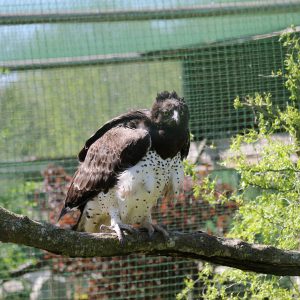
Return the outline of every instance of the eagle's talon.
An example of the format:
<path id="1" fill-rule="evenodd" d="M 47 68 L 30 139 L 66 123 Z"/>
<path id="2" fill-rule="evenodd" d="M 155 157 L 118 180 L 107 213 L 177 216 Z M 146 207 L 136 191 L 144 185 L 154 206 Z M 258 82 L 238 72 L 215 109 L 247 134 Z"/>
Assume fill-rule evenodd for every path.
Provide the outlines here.
<path id="1" fill-rule="evenodd" d="M 131 234 L 133 234 L 137 233 L 137 228 L 136 230 L 133 226 L 125 224 L 117 223 L 117 224 L 109 226 L 102 224 L 100 227 L 100 231 L 104 230 L 108 230 L 112 231 L 116 233 L 119 240 L 121 244 L 124 244 L 125 240 L 125 239 L 123 231 L 125 231 Z"/>
<path id="2" fill-rule="evenodd" d="M 152 238 L 155 231 L 160 232 L 162 235 L 163 233 L 164 238 L 167 239 L 169 238 L 169 234 L 165 228 L 161 225 L 148 223 L 146 224 L 144 224 L 143 228 L 145 228 L 147 230 L 149 238 Z"/>
<path id="3" fill-rule="evenodd" d="M 137 229 L 130 225 L 126 224 L 118 224 L 121 230 L 123 230 L 131 234 L 135 234 L 139 231 Z"/>
<path id="4" fill-rule="evenodd" d="M 163 234 L 163 235 L 165 239 L 169 239 L 169 235 L 170 236 L 166 229 L 161 225 L 155 224 L 153 224 L 153 228 L 157 231 Z"/>
<path id="5" fill-rule="evenodd" d="M 148 229 L 150 228 L 143 226 L 145 227 L 140 227 L 138 230 L 139 233 L 143 233 L 145 232 L 147 233 L 149 238 L 153 238 L 152 237 L 154 233 L 154 230 Z"/>
<path id="6" fill-rule="evenodd" d="M 149 227 L 147 231 L 148 231 L 148 235 L 150 239 L 151 237 L 152 239 L 154 232 L 155 231 L 153 226 L 152 226 L 150 227 Z"/>
<path id="7" fill-rule="evenodd" d="M 108 230 L 116 233 L 119 241 L 120 241 L 121 244 L 124 244 L 124 236 L 118 224 L 117 224 L 113 226 L 109 226 L 102 224 L 100 227 L 100 231 L 106 231 Z"/>
<path id="8" fill-rule="evenodd" d="M 115 231 L 113 227 L 111 226 L 109 226 L 102 224 L 100 226 L 100 231 L 104 231 L 108 230 L 111 231 Z"/>
<path id="9" fill-rule="evenodd" d="M 141 226 L 140 231 L 142 231 L 146 230 L 148 234 L 148 237 L 151 239 L 153 236 L 155 230 L 154 229 L 153 225 L 149 222 L 146 222 Z"/>

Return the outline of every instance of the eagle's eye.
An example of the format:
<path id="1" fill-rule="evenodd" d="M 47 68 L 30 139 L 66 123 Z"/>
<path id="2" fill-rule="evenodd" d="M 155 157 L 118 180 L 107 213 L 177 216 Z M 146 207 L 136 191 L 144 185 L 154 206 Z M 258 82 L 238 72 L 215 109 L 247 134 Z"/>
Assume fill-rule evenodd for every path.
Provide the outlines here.
<path id="1" fill-rule="evenodd" d="M 167 111 L 169 110 L 165 111 L 162 111 L 162 114 L 165 116 L 169 116 L 171 113 L 171 111 Z"/>

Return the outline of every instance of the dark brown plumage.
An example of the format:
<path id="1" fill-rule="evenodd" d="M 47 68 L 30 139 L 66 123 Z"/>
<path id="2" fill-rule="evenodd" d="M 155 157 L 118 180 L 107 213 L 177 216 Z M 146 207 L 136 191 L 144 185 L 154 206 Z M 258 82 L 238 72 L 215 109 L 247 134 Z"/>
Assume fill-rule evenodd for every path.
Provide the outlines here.
<path id="1" fill-rule="evenodd" d="M 113 119 L 105 124 L 91 137 L 87 141 L 84 147 L 79 154 L 79 161 L 81 162 L 74 176 L 66 197 L 65 206 L 61 213 L 61 217 L 66 213 L 72 209 L 79 208 L 83 214 L 89 201 L 94 201 L 98 197 L 102 198 L 109 194 L 111 199 L 111 191 L 120 185 L 120 177 L 125 171 L 129 171 L 146 157 L 150 159 L 140 166 L 141 168 L 154 166 L 156 157 L 164 163 L 175 159 L 179 153 L 181 160 L 187 156 L 190 144 L 188 123 L 189 117 L 188 108 L 183 99 L 179 98 L 175 92 L 161 92 L 157 97 L 153 105 L 151 110 L 138 110 L 123 114 Z M 120 200 L 117 195 L 121 192 L 116 190 L 116 201 L 114 200 L 114 206 L 121 207 L 124 201 L 131 199 L 125 197 Z M 104 204 L 99 200 L 102 204 L 98 207 L 106 208 L 109 212 L 108 204 Z M 116 215 L 117 223 L 123 218 Z M 116 214 L 126 214 L 119 209 Z M 130 220 L 124 215 L 123 220 Z M 113 213 L 108 213 L 112 219 Z M 153 191 L 147 191 L 150 195 Z M 136 220 L 139 218 L 134 218 L 132 220 Z"/>

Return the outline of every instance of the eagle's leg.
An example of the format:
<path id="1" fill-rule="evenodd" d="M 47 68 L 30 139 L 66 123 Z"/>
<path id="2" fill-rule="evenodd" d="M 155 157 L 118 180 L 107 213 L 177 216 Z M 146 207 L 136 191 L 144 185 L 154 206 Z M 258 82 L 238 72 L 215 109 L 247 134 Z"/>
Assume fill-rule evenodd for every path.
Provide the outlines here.
<path id="1" fill-rule="evenodd" d="M 117 224 L 121 230 L 127 231 L 129 233 L 133 234 L 138 232 L 138 230 L 132 226 L 127 224 L 119 223 L 117 223 Z M 104 229 L 114 230 L 115 226 L 116 225 L 112 226 L 108 226 L 103 224 L 100 226 L 100 230 L 106 230 Z"/>
<path id="2" fill-rule="evenodd" d="M 124 241 L 124 236 L 119 225 L 117 224 L 109 226 L 102 224 L 100 227 L 100 231 L 107 230 L 108 230 L 112 231 L 116 233 L 118 238 L 121 243 L 125 242 Z"/>
<path id="3" fill-rule="evenodd" d="M 111 225 L 109 226 L 105 225 L 101 225 L 100 227 L 100 231 L 102 231 L 104 229 L 108 229 L 112 231 L 116 232 L 118 238 L 121 243 L 124 243 L 124 235 L 123 231 L 126 231 L 132 234 L 136 233 L 138 231 L 132 226 L 127 224 L 123 224 L 117 214 L 111 214 Z"/>

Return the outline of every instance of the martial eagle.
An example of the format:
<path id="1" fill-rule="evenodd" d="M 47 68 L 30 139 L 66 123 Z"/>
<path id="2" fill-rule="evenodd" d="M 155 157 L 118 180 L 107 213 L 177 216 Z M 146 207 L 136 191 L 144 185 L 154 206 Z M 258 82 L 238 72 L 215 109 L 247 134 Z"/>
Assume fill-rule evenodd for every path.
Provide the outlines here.
<path id="1" fill-rule="evenodd" d="M 189 111 L 184 99 L 179 97 L 175 92 L 164 92 L 158 93 L 151 110 L 136 110 L 121 115 L 107 122 L 92 136 L 88 139 L 78 156 L 80 164 L 73 178 L 65 200 L 65 205 L 61 212 L 60 218 L 70 210 L 78 209 L 82 212 L 80 218 L 74 227 L 76 231 L 99 232 L 104 228 L 109 228 L 116 232 L 120 241 L 125 240 L 123 231 L 136 232 L 135 224 L 148 230 L 150 237 L 156 229 L 168 237 L 167 231 L 160 226 L 152 223 L 151 210 L 159 197 L 168 194 L 178 193 L 183 180 L 184 174 L 182 160 L 187 157 L 190 145 L 189 120 Z"/>

